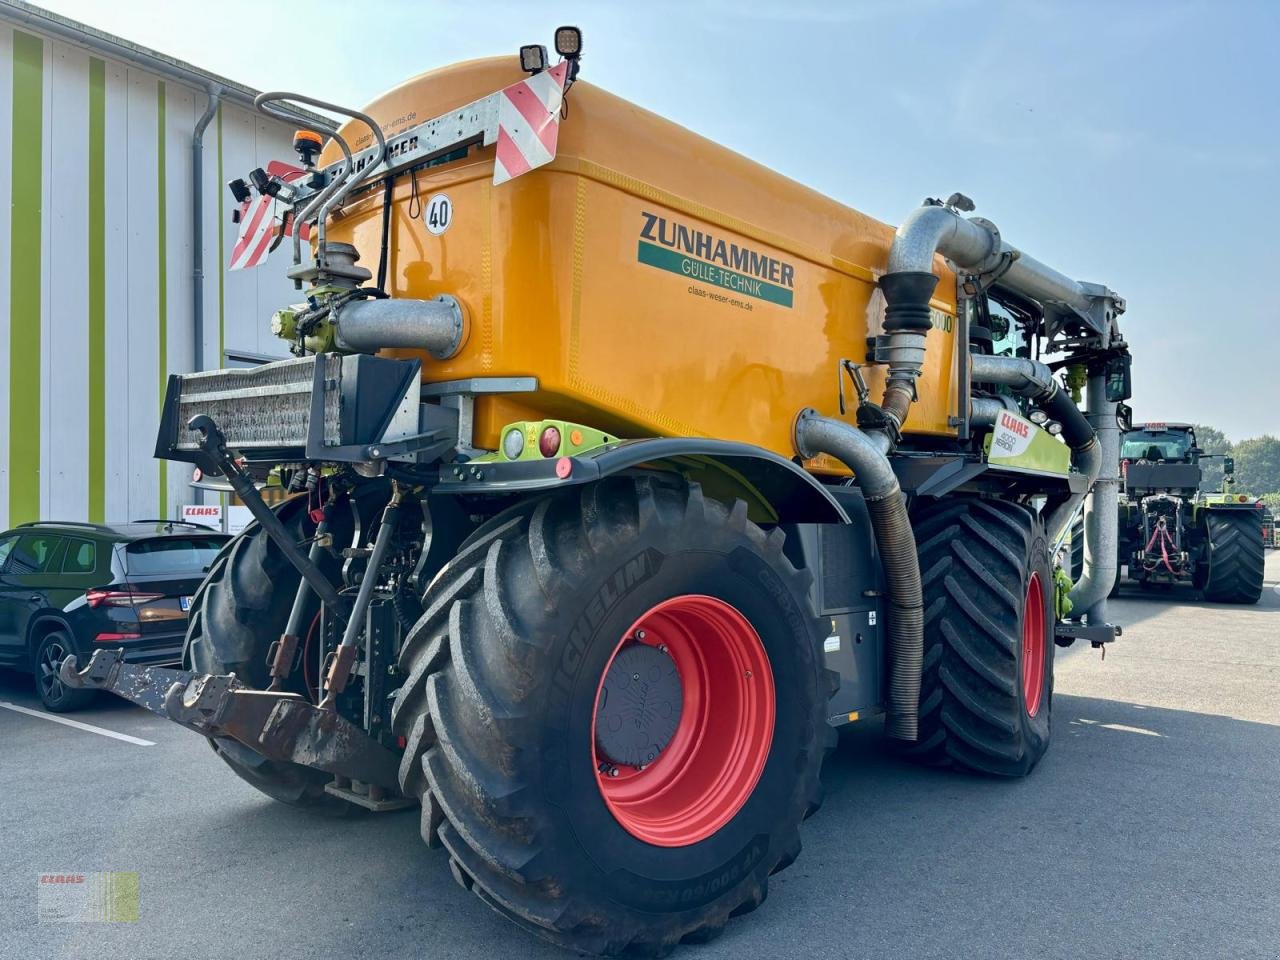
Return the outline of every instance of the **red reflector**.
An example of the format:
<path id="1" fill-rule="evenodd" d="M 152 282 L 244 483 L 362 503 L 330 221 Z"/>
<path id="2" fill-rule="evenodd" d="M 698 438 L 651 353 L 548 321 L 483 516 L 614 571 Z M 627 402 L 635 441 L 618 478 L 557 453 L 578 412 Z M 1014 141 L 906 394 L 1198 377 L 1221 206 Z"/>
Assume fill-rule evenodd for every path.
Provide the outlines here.
<path id="1" fill-rule="evenodd" d="M 142 634 L 136 633 L 120 633 L 104 632 L 96 635 L 94 639 L 94 643 L 107 643 L 127 640 L 140 639 Z"/>
<path id="2" fill-rule="evenodd" d="M 539 449 L 542 456 L 547 457 L 555 456 L 559 451 L 561 443 L 561 435 L 559 430 L 553 426 L 548 426 L 542 432 L 539 439 Z"/>
<path id="3" fill-rule="evenodd" d="M 572 472 L 573 463 L 571 459 L 567 457 L 560 457 L 556 464 L 555 470 L 557 477 L 563 480 L 569 478 Z"/>
<path id="4" fill-rule="evenodd" d="M 397 736 L 397 744 L 399 748 L 403 749 L 406 747 L 407 743 L 406 737 L 402 736 Z"/>

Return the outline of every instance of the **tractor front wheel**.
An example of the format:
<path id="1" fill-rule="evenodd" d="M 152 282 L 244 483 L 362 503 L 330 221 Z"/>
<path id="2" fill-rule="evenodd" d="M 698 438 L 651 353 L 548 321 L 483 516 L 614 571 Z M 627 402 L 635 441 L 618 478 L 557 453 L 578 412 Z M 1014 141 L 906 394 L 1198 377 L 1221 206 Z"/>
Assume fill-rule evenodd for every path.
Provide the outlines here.
<path id="1" fill-rule="evenodd" d="M 820 764 L 834 737 L 824 719 L 830 684 L 818 653 L 822 632 L 808 600 L 809 578 L 784 557 L 782 531 L 767 533 L 748 519 L 746 504 L 706 500 L 697 486 L 656 478 L 609 480 L 513 509 L 477 531 L 427 590 L 424 615 L 407 639 L 399 664 L 407 679 L 394 705 L 393 724 L 407 742 L 401 777 L 403 791 L 422 800 L 423 838 L 447 849 L 455 879 L 509 919 L 561 946 L 602 955 L 658 956 L 680 942 L 705 941 L 764 900 L 769 875 L 788 865 L 800 851 L 799 824 L 820 802 Z"/>
<path id="2" fill-rule="evenodd" d="M 925 604 L 925 655 L 920 698 L 919 740 L 906 748 L 908 754 L 922 761 L 1003 776 L 1021 776 L 1030 772 L 1048 748 L 1053 686 L 1054 631 L 1053 580 L 1048 546 L 1041 519 L 1027 507 L 1012 502 L 972 497 L 955 497 L 938 501 L 917 511 L 913 524 L 918 545 Z"/>

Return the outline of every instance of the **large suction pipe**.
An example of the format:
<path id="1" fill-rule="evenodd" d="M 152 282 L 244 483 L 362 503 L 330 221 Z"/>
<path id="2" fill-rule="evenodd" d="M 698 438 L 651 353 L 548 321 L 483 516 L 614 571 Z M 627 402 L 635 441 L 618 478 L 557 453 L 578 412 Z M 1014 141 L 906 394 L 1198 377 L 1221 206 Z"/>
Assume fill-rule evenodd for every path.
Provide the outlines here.
<path id="1" fill-rule="evenodd" d="M 892 609 L 887 626 L 890 669 L 890 687 L 886 717 L 886 733 L 899 740 L 917 740 L 920 681 L 923 663 L 923 600 L 917 549 L 900 486 L 887 456 L 890 445 L 888 434 L 865 432 L 841 420 L 821 416 L 811 409 L 802 410 L 797 419 L 793 436 L 798 454 L 807 459 L 825 452 L 849 466 L 866 501 L 874 535 L 886 576 L 888 597 Z"/>
<path id="2" fill-rule="evenodd" d="M 986 222 L 966 219 L 949 207 L 935 204 L 926 204 L 912 213 L 898 228 L 888 261 L 887 274 L 931 270 L 934 256 L 939 253 L 958 265 L 981 273 L 1003 268 L 999 278 L 1000 283 L 1039 303 L 1059 303 L 1085 314 L 1090 313 L 1097 303 L 1098 295 L 1083 284 L 1066 276 L 1003 242 L 996 227 Z"/>
<path id="3" fill-rule="evenodd" d="M 446 360 L 456 355 L 465 340 L 466 328 L 462 307 L 456 299 L 445 294 L 430 301 L 403 299 L 354 300 L 340 307 L 336 314 L 336 343 L 341 349 L 374 354 L 382 349 L 395 348 L 425 350 L 438 360 Z"/>
<path id="4" fill-rule="evenodd" d="M 1107 624 L 1107 598 L 1114 586 L 1118 572 L 1118 525 L 1120 474 L 1119 469 L 1120 433 L 1116 415 L 1116 403 L 1106 399 L 1106 379 L 1104 373 L 1091 371 L 1086 388 L 1088 419 L 1098 438 L 1100 466 L 1084 513 L 1085 549 L 1083 573 L 1069 595 L 1074 610 L 1085 614 L 1090 625 Z"/>

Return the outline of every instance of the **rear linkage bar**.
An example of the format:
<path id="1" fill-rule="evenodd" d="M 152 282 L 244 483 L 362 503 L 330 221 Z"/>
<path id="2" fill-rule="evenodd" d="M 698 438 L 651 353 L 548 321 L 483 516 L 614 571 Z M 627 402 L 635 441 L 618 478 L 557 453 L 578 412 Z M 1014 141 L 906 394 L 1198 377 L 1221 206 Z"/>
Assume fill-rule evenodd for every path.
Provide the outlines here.
<path id="1" fill-rule="evenodd" d="M 276 690 L 256 690 L 245 686 L 233 673 L 226 675 L 197 674 L 189 671 L 124 663 L 122 649 L 96 651 L 82 672 L 74 655 L 68 656 L 58 669 L 62 682 L 71 688 L 109 691 L 209 738 L 230 737 L 269 759 L 300 764 L 397 793 L 399 757 L 335 711 L 313 705 L 298 694 Z"/>
<path id="2" fill-rule="evenodd" d="M 187 427 L 200 432 L 205 473 L 222 472 L 263 529 L 303 577 L 284 635 L 274 644 L 270 659 L 271 684 L 266 691 L 249 688 L 233 674 L 219 675 L 125 663 L 122 649 L 96 651 L 83 671 L 72 654 L 59 667 L 59 677 L 69 688 L 106 690 L 208 738 L 230 738 L 270 760 L 294 763 L 332 773 L 336 778 L 326 791 L 372 809 L 393 809 L 411 802 L 400 796 L 398 781 L 399 756 L 337 712 L 335 698 L 344 688 L 355 662 L 355 644 L 372 596 L 376 570 L 389 548 L 401 499 L 400 485 L 395 485 L 371 552 L 370 568 L 352 606 L 318 567 L 320 536 L 313 542 L 310 555 L 303 553 L 227 449 L 223 435 L 211 417 L 194 416 Z M 292 662 L 306 585 L 347 624 L 326 679 L 326 694 L 319 705 L 281 688 Z M 329 503 L 317 532 L 324 533 L 329 519 Z M 369 785 L 367 795 L 354 788 L 356 783 Z"/>

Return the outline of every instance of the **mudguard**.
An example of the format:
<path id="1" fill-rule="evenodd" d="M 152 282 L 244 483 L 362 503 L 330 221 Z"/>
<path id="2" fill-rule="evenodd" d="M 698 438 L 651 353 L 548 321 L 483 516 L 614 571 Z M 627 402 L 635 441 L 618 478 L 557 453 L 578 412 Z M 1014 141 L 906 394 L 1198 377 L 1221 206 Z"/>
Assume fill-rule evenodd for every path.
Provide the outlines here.
<path id="1" fill-rule="evenodd" d="M 615 441 L 574 456 L 503 462 L 458 463 L 442 465 L 436 494 L 511 494 L 523 492 L 545 492 L 593 482 L 628 470 L 669 470 L 701 484 L 707 495 L 723 499 L 740 498 L 747 502 L 752 521 L 764 523 L 848 523 L 848 515 L 824 484 L 795 463 L 772 452 L 749 444 L 703 438 L 671 438 Z"/>

